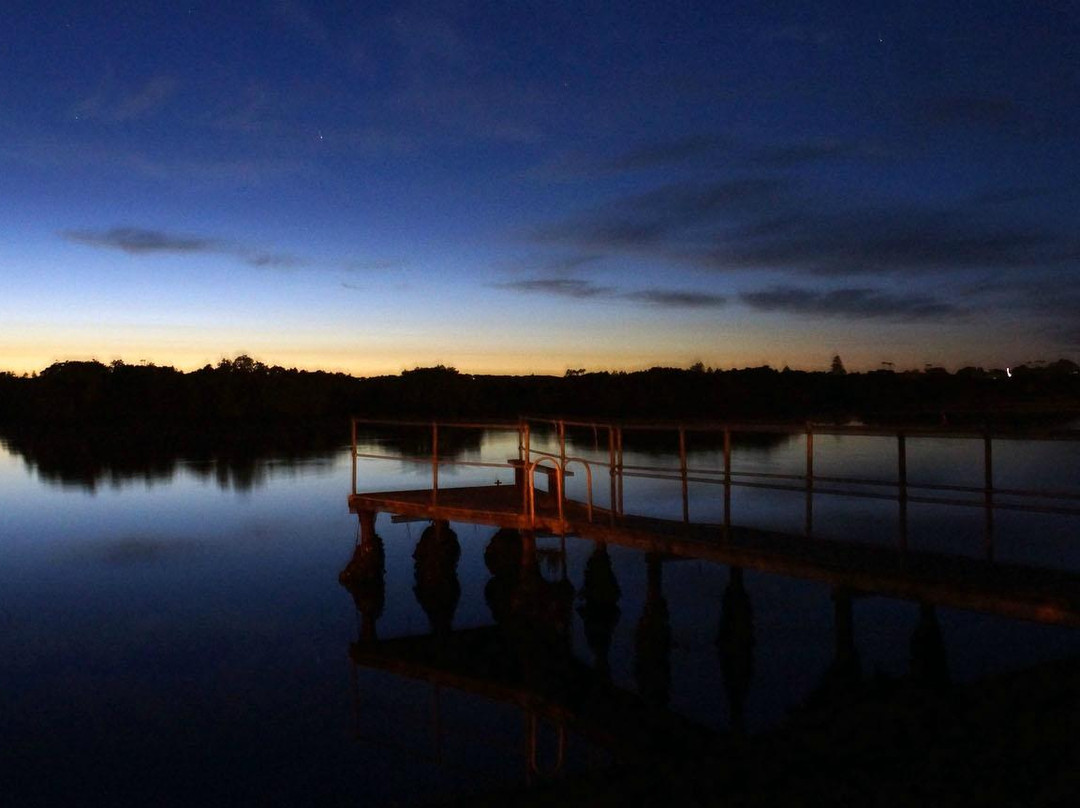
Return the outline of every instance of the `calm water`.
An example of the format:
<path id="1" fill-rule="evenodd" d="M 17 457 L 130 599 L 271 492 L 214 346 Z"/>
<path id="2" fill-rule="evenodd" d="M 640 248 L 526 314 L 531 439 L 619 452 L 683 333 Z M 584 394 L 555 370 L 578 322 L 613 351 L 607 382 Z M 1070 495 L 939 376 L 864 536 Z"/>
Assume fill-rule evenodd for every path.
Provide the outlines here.
<path id="1" fill-rule="evenodd" d="M 520 784 L 527 778 L 527 716 L 520 705 L 350 660 L 350 648 L 362 634 L 364 595 L 355 598 L 337 580 L 353 553 L 358 521 L 346 509 L 352 470 L 348 449 L 307 460 L 263 461 L 240 481 L 225 471 L 179 461 L 170 473 L 66 483 L 0 447 L 0 790 L 8 804 L 405 804 Z M 609 547 L 610 572 L 618 586 L 617 609 L 599 623 L 607 664 L 597 665 L 596 623 L 586 632 L 584 582 L 595 545 L 577 538 L 538 537 L 538 611 L 529 630 L 556 637 L 551 653 L 586 670 L 605 669 L 614 689 L 723 733 L 740 720 L 753 732 L 775 726 L 815 690 L 833 661 L 836 647 L 832 593 L 824 584 L 744 571 L 752 621 L 739 688 L 717 640 L 731 570 L 698 560 L 652 564 L 638 551 Z M 373 626 L 380 640 L 452 634 L 493 625 L 504 604 L 487 552 L 498 527 L 450 524 L 461 557 L 430 581 L 412 556 L 428 525 L 378 516 L 377 530 L 385 549 L 385 597 Z M 937 616 L 951 678 L 964 682 L 1080 652 L 1080 632 L 938 608 Z M 913 603 L 868 596 L 853 604 L 860 669 L 867 675 L 905 676 L 920 608 Z M 994 520 L 995 558 L 1080 570 L 1079 517 L 998 512 Z M 995 485 L 1080 490 L 1080 445 L 995 443 Z M 894 544 L 898 535 L 896 502 L 821 496 L 814 498 L 814 537 Z M 982 509 L 912 504 L 909 513 L 909 546 L 979 556 L 985 551 Z M 909 480 L 979 486 L 983 446 L 975 441 L 911 440 L 908 449 Z M 815 474 L 892 479 L 896 468 L 895 446 L 888 440 L 820 437 L 815 448 Z M 734 523 L 802 533 L 806 501 L 801 493 L 735 488 L 731 501 Z M 735 445 L 734 466 L 738 470 L 800 473 L 805 456 L 801 440 L 779 439 L 767 445 Z M 678 519 L 683 511 L 678 481 L 625 480 L 626 511 Z M 401 461 L 362 461 L 357 472 L 360 491 L 429 487 L 430 468 Z M 501 461 L 516 455 L 516 436 L 490 434 L 461 448 L 458 459 Z M 594 738 L 569 737 L 566 771 L 602 765 L 612 757 Z M 441 486 L 513 481 L 507 470 L 444 467 Z M 690 484 L 691 519 L 722 521 L 718 487 Z M 540 726 L 538 763 L 551 769 L 558 738 L 551 726 Z M 627 451 L 626 464 L 678 465 L 674 453 Z M 719 448 L 691 451 L 689 466 L 721 467 Z M 569 480 L 568 496 L 584 498 L 584 474 Z M 370 438 L 365 448 L 393 452 L 395 443 Z M 607 505 L 607 476 L 597 482 L 597 504 Z M 588 440 L 572 450 L 591 457 Z"/>

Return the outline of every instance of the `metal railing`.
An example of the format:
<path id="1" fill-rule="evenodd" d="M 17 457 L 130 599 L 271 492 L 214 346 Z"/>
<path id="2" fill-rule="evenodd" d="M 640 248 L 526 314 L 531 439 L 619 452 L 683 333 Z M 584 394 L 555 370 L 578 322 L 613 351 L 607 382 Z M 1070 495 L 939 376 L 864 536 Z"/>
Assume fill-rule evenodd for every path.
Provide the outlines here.
<path id="1" fill-rule="evenodd" d="M 585 494 L 588 521 L 594 520 L 594 468 L 607 466 L 609 474 L 608 517 L 616 518 L 625 514 L 624 479 L 639 478 L 680 482 L 683 522 L 690 522 L 690 484 L 718 485 L 723 489 L 723 517 L 725 526 L 731 526 L 731 491 L 733 487 L 804 493 L 807 535 L 813 535 L 813 502 L 816 496 L 842 496 L 898 502 L 902 542 L 906 542 L 907 508 L 911 503 L 983 508 L 986 513 L 987 554 L 992 556 L 993 513 L 999 510 L 1080 515 L 1080 490 L 1000 488 L 994 485 L 994 441 L 1080 441 L 1080 430 L 1038 430 L 1016 431 L 916 427 L 900 428 L 799 424 L 624 422 L 529 417 L 510 422 L 462 422 L 352 419 L 353 493 L 356 493 L 357 459 L 388 459 L 432 465 L 432 503 L 438 502 L 439 468 L 446 465 L 505 469 L 515 462 L 522 475 L 522 512 L 536 518 L 535 474 L 542 470 L 548 475 L 560 522 L 564 516 L 568 465 L 579 464 L 586 471 Z M 889 479 L 815 474 L 815 437 L 825 435 L 889 438 L 896 442 L 896 477 Z M 981 440 L 981 486 L 911 480 L 908 473 L 909 442 L 916 439 Z M 732 437 L 741 434 L 779 434 L 803 438 L 806 464 L 800 473 L 734 469 L 732 462 Z M 439 455 L 439 428 L 517 432 L 517 459 L 502 463 L 451 459 Z M 357 425 L 430 429 L 431 454 L 425 457 L 358 451 Z M 677 452 L 678 464 L 626 463 L 625 435 L 637 432 L 672 433 L 672 455 Z M 705 434 L 722 447 L 722 466 L 690 465 L 690 438 Z M 591 430 L 596 454 L 606 448 L 606 458 L 567 453 L 568 430 Z M 533 448 L 533 435 L 539 430 L 554 436 L 555 449 Z"/>
<path id="2" fill-rule="evenodd" d="M 352 493 L 357 494 L 358 459 L 393 460 L 430 465 L 432 472 L 432 504 L 438 504 L 439 470 L 441 466 L 457 466 L 464 467 L 506 469 L 507 463 L 457 460 L 439 456 L 439 429 L 468 429 L 475 430 L 516 432 L 520 435 L 521 422 L 426 421 L 399 419 L 395 420 L 353 418 L 351 424 Z M 384 428 L 430 429 L 431 452 L 428 456 L 366 452 L 360 451 L 358 427 L 362 425 Z M 524 461 L 519 446 L 519 460 Z"/>

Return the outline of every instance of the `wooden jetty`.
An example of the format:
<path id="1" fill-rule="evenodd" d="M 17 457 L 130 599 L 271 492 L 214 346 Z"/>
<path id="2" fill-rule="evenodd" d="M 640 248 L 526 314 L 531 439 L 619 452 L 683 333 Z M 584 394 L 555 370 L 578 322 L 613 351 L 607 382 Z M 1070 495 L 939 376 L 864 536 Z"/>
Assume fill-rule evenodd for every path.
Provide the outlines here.
<path id="1" fill-rule="evenodd" d="M 795 535 L 731 524 L 729 498 L 737 473 L 730 465 L 730 427 L 723 426 L 725 467 L 708 480 L 723 486 L 725 524 L 694 523 L 688 519 L 687 482 L 694 475 L 687 465 L 686 427 L 679 427 L 680 467 L 652 470 L 657 478 L 682 480 L 684 519 L 672 520 L 629 514 L 623 510 L 622 479 L 628 467 L 622 463 L 621 432 L 607 426 L 611 440 L 606 475 L 610 480 L 612 508 L 597 507 L 592 501 L 594 461 L 566 454 L 566 422 L 556 424 L 560 452 L 538 452 L 531 448 L 528 422 L 497 427 L 519 430 L 519 456 L 502 463 L 464 463 L 513 470 L 516 484 L 445 488 L 438 487 L 438 467 L 454 461 L 438 457 L 438 425 L 432 425 L 431 457 L 415 459 L 432 464 L 432 486 L 421 490 L 362 492 L 356 491 L 356 459 L 375 456 L 359 452 L 353 423 L 354 490 L 349 499 L 350 511 L 360 516 L 362 530 L 374 531 L 374 514 L 387 513 L 403 518 L 471 523 L 577 537 L 603 543 L 631 547 L 668 558 L 696 559 L 818 581 L 840 590 L 863 595 L 879 595 L 1051 624 L 1080 627 L 1080 574 L 1063 570 L 994 561 L 991 543 L 984 558 L 911 550 L 902 539 L 899 547 L 812 537 L 810 528 L 814 495 L 822 493 L 813 474 L 813 432 L 807 432 L 808 473 L 797 479 L 807 496 L 807 534 Z M 586 503 L 565 497 L 565 479 L 574 463 L 583 466 L 588 474 Z M 988 532 L 997 503 L 992 485 L 991 438 L 985 435 L 986 489 L 971 489 L 985 494 Z M 895 483 L 902 525 L 909 496 L 904 463 L 905 433 L 900 433 L 900 476 Z M 749 484 L 790 490 L 789 479 L 773 483 L 758 481 Z M 1043 502 L 1053 493 L 1011 491 L 1012 496 L 1029 495 Z M 1065 494 L 1066 505 L 1048 508 L 1054 512 L 1074 513 L 1067 505 L 1073 494 Z M 549 491 L 540 490 L 534 481 L 538 474 L 547 478 Z M 876 481 L 846 480 L 850 483 L 880 483 Z"/>
<path id="2" fill-rule="evenodd" d="M 1063 571 L 988 561 L 983 559 L 893 548 L 851 541 L 826 540 L 744 527 L 688 523 L 624 514 L 616 517 L 605 509 L 594 508 L 593 521 L 588 521 L 584 504 L 565 500 L 561 519 L 549 495 L 539 498 L 536 514 L 521 513 L 521 493 L 513 486 L 485 486 L 438 490 L 438 502 L 433 504 L 431 490 L 356 494 L 349 498 L 350 511 L 360 515 L 382 512 L 405 517 L 482 524 L 574 536 L 675 558 L 696 559 L 812 580 L 860 594 L 886 596 L 1052 624 L 1080 626 L 1080 575 Z"/>

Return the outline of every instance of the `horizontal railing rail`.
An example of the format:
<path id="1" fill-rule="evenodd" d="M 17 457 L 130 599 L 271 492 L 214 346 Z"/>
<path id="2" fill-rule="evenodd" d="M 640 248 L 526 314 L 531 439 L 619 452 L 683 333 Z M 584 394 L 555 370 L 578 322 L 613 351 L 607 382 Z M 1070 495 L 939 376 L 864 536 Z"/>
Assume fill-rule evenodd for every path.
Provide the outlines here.
<path id="1" fill-rule="evenodd" d="M 1043 429 L 1015 430 L 912 426 L 892 427 L 806 423 L 796 424 L 655 421 L 643 422 L 521 417 L 515 421 L 451 421 L 352 418 L 353 493 L 356 493 L 357 460 L 370 459 L 430 464 L 432 501 L 437 503 L 440 468 L 448 466 L 515 469 L 515 483 L 522 487 L 521 511 L 536 516 L 535 474 L 541 472 L 549 478 L 549 495 L 562 521 L 569 465 L 580 465 L 586 470 L 585 491 L 588 519 L 593 520 L 595 468 L 607 466 L 610 485 L 607 513 L 615 517 L 624 513 L 624 479 L 636 478 L 680 482 L 682 489 L 683 521 L 690 522 L 690 484 L 722 487 L 724 523 L 730 525 L 732 487 L 803 493 L 806 498 L 806 534 L 812 534 L 814 497 L 837 496 L 899 502 L 901 524 L 906 526 L 906 509 L 911 503 L 985 508 L 988 538 L 992 532 L 992 515 L 995 510 L 1080 515 L 1080 490 L 997 487 L 994 482 L 994 443 L 1000 441 L 1080 441 L 1080 429 Z M 896 478 L 862 477 L 839 474 L 815 474 L 815 436 L 891 438 L 896 448 Z M 982 475 L 982 485 L 920 480 L 909 475 L 907 461 L 911 443 L 929 439 L 980 441 L 981 457 L 965 461 Z M 805 445 L 804 467 L 796 471 L 766 471 L 733 467 L 733 435 L 780 434 L 802 439 Z M 440 455 L 440 430 L 514 431 L 518 437 L 516 459 L 497 462 Z M 430 434 L 430 455 L 364 451 L 359 442 L 360 427 L 424 429 Z M 670 453 L 679 455 L 677 465 L 636 461 L 627 463 L 626 436 L 638 432 L 672 434 Z M 702 465 L 700 452 L 692 465 L 690 443 L 712 434 L 707 450 L 722 454 L 719 466 Z M 583 453 L 579 433 L 591 429 L 593 446 Z M 540 445 L 532 445 L 535 434 L 541 433 Z M 656 438 L 650 438 L 650 450 L 656 451 Z"/>

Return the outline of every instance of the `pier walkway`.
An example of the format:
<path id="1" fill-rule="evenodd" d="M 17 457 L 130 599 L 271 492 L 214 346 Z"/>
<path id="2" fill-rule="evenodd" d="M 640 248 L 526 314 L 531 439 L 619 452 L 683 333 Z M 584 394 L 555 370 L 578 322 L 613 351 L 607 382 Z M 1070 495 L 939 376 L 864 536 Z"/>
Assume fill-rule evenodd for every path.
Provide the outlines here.
<path id="1" fill-rule="evenodd" d="M 442 488 L 438 486 L 438 466 L 455 461 L 439 459 L 437 425 L 429 457 L 416 460 L 432 464 L 432 487 L 418 490 L 363 492 L 355 491 L 356 458 L 373 456 L 358 451 L 354 430 L 354 490 L 349 499 L 350 511 L 360 516 L 362 530 L 374 531 L 374 514 L 387 513 L 399 518 L 470 523 L 565 536 L 630 547 L 666 558 L 697 559 L 788 576 L 822 581 L 834 588 L 858 595 L 879 595 L 1051 624 L 1080 626 L 1080 575 L 1072 571 L 997 562 L 990 551 L 982 558 L 909 549 L 903 541 L 897 546 L 813 537 L 810 530 L 800 536 L 732 524 L 726 502 L 724 525 L 632 515 L 623 511 L 621 436 L 611 442 L 610 461 L 606 468 L 616 508 L 602 508 L 592 503 L 593 473 L 588 460 L 566 454 L 565 425 L 558 425 L 559 454 L 531 450 L 528 425 L 519 424 L 519 456 L 502 463 L 466 463 L 514 470 L 516 484 Z M 588 471 L 586 503 L 565 496 L 566 469 L 576 462 Z M 737 473 L 730 466 L 730 436 L 724 434 L 725 468 L 716 473 L 726 499 Z M 809 473 L 800 479 L 807 492 L 807 523 L 810 527 L 814 490 L 812 439 L 808 441 Z M 684 432 L 680 430 L 680 465 L 673 479 L 682 479 L 685 516 L 688 472 Z M 907 498 L 901 475 L 897 496 L 903 521 Z M 988 526 L 992 524 L 993 492 L 988 484 Z M 550 490 L 540 490 L 534 479 L 546 476 Z M 1028 492 L 1044 503 L 1049 495 L 1044 492 Z M 658 469 L 657 476 L 665 480 L 670 470 Z M 1053 506 L 1054 511 L 1073 512 L 1066 506 Z M 990 469 L 990 448 L 985 459 Z"/>

